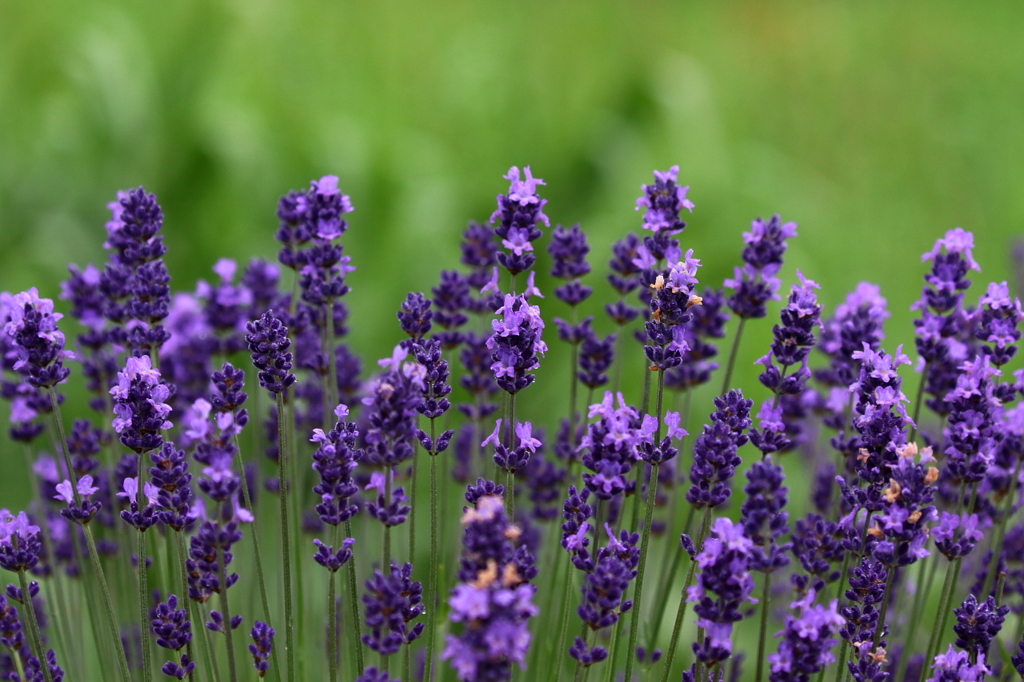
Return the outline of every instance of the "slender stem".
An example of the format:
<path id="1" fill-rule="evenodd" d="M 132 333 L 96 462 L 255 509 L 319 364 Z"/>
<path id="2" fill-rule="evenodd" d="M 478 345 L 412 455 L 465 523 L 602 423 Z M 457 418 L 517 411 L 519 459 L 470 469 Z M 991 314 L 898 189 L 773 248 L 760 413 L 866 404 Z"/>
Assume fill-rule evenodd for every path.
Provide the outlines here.
<path id="1" fill-rule="evenodd" d="M 618 393 L 621 376 L 621 370 L 623 363 L 622 353 L 623 337 L 623 333 L 624 325 L 619 324 L 617 328 L 616 333 L 616 337 L 614 342 L 613 361 L 615 366 L 613 375 L 612 388 L 613 394 Z"/>
<path id="2" fill-rule="evenodd" d="M 24 568 L 18 571 L 19 582 L 21 590 L 22 602 L 24 606 L 25 618 L 28 624 L 29 635 L 32 649 L 36 657 L 40 662 L 40 667 L 46 682 L 53 682 L 53 680 L 43 647 L 39 626 L 29 589 L 29 584 Z M 17 652 L 13 655 L 17 659 Z"/>
<path id="3" fill-rule="evenodd" d="M 329 608 L 328 636 L 329 640 L 329 676 L 330 682 L 337 682 L 338 670 L 338 638 L 337 631 L 338 611 L 336 591 L 336 571 L 329 571 L 328 596 Z M 339 547 L 340 539 L 338 526 L 335 525 L 333 531 L 333 547 Z"/>
<path id="4" fill-rule="evenodd" d="M 759 682 L 763 681 L 764 663 L 766 659 L 765 652 L 767 625 L 771 594 L 770 590 L 771 576 L 771 572 L 766 572 L 764 576 L 764 583 L 762 591 L 762 600 L 760 606 L 761 612 L 756 673 L 755 682 Z"/>
<path id="5" fill-rule="evenodd" d="M 410 654 L 411 644 L 407 644 L 403 647 L 402 670 L 402 679 L 408 680 L 412 680 Z"/>
<path id="6" fill-rule="evenodd" d="M 219 602 L 223 617 L 228 663 L 229 678 L 231 682 L 238 682 L 233 642 L 233 632 L 228 595 L 228 576 L 225 563 L 225 555 L 222 545 L 218 542 L 216 548 L 216 559 L 218 567 L 219 588 L 218 592 Z"/>
<path id="7" fill-rule="evenodd" d="M 673 581 L 683 556 L 682 542 L 676 544 L 671 561 L 662 572 L 654 604 L 655 612 L 651 623 L 652 627 L 652 633 L 648 641 L 648 651 L 654 651 L 657 641 Z M 690 505 L 682 531 L 688 533 L 696 508 Z"/>
<path id="8" fill-rule="evenodd" d="M 1024 459 L 1018 458 L 1013 476 L 1010 480 L 1010 488 L 1007 492 L 1003 507 L 1002 516 L 996 530 L 996 534 L 991 545 L 992 549 L 992 555 L 986 575 L 982 591 L 979 596 L 983 598 L 987 596 L 994 582 L 994 577 L 1002 550 L 1006 527 L 1014 501 L 1016 490 L 1016 485 Z"/>
<path id="9" fill-rule="evenodd" d="M 436 635 L 435 631 L 437 618 L 434 610 L 438 608 L 437 585 L 438 561 L 438 495 L 436 455 L 431 454 L 430 459 L 430 559 L 429 567 L 427 613 L 427 634 L 425 668 L 424 676 L 427 682 L 432 682 L 434 673 L 433 656 Z M 434 439 L 433 431 L 435 423 L 431 419 L 432 443 Z"/>
<path id="10" fill-rule="evenodd" d="M 291 558 L 288 499 L 290 485 L 288 474 L 288 444 L 286 434 L 286 422 L 282 422 L 280 418 L 286 414 L 283 393 L 275 393 L 279 418 L 278 437 L 279 454 L 278 452 L 280 520 L 282 544 L 282 566 L 284 589 L 285 623 L 285 643 L 287 674 L 288 682 L 295 682 L 294 624 L 293 620 Z"/>
<path id="11" fill-rule="evenodd" d="M 254 527 L 250 535 L 253 542 L 256 570 L 264 618 L 269 625 L 271 618 L 269 603 L 262 564 L 259 534 Z M 240 474 L 242 495 L 245 508 L 252 511 L 253 509 L 238 439 L 236 434 L 234 440 L 236 459 Z"/>
<path id="12" fill-rule="evenodd" d="M 27 678 L 25 674 L 23 664 L 21 660 L 21 656 L 17 650 L 11 649 L 11 657 L 14 661 L 17 671 L 20 680 L 26 680 Z"/>
<path id="13" fill-rule="evenodd" d="M 885 623 L 895 571 L 892 567 L 888 567 L 886 584 L 881 605 L 878 619 L 874 634 L 872 645 L 872 652 L 877 648 L 881 639 L 882 633 L 885 627 Z"/>
<path id="14" fill-rule="evenodd" d="M 625 676 L 624 680 L 631 680 L 635 658 L 632 654 L 635 650 L 639 627 L 640 614 L 642 606 L 643 586 L 650 535 L 651 525 L 655 503 L 658 481 L 658 462 L 652 462 L 650 478 L 643 530 L 641 536 L 641 545 L 632 616 Z M 663 372 L 659 372 L 659 384 L 663 384 Z"/>
<path id="15" fill-rule="evenodd" d="M 137 528 L 138 588 L 140 636 L 141 643 L 143 679 L 147 682 L 152 681 L 152 655 L 149 640 L 148 606 L 149 598 L 148 571 L 145 532 Z M 136 499 L 137 509 L 141 513 L 147 503 L 144 493 L 144 456 L 141 452 L 137 454 L 137 490 Z"/>
<path id="16" fill-rule="evenodd" d="M 680 635 L 688 603 L 686 599 L 688 589 L 693 583 L 696 567 L 696 561 L 691 559 L 684 585 L 680 595 L 676 616 L 669 646 L 665 655 L 665 661 L 660 682 L 667 682 L 671 673 L 675 652 Z M 695 548 L 700 551 L 710 525 L 711 507 L 705 507 L 701 525 Z"/>
<path id="17" fill-rule="evenodd" d="M 347 601 L 349 605 L 349 617 L 351 621 L 351 631 L 353 635 L 352 647 L 355 654 L 356 667 L 360 675 L 364 668 L 364 664 L 357 596 L 357 585 L 356 568 L 354 559 L 350 559 L 347 563 Z M 345 521 L 345 537 L 353 537 L 351 518 Z"/>
<path id="18" fill-rule="evenodd" d="M 607 678 L 606 682 L 615 682 L 615 671 L 617 662 L 618 640 L 623 620 L 621 613 L 613 629 L 608 649 L 610 653 L 610 658 L 607 667 Z"/>
<path id="19" fill-rule="evenodd" d="M 573 565 L 571 560 L 566 562 L 565 572 L 563 581 L 564 585 L 563 599 L 560 614 L 560 621 L 557 648 L 555 658 L 555 682 L 560 682 L 563 668 L 566 651 L 565 645 L 568 626 L 570 596 L 573 591 L 572 586 L 572 571 Z"/>
<path id="20" fill-rule="evenodd" d="M 917 580 L 917 587 L 906 634 L 904 641 L 904 654 L 901 655 L 899 668 L 895 679 L 900 680 L 904 679 L 906 669 L 914 644 L 921 609 L 929 591 L 931 584 L 930 579 L 934 577 L 935 571 L 938 564 L 930 555 L 920 561 Z M 930 563 L 932 570 L 928 572 L 929 580 L 925 579 L 926 567 Z"/>
<path id="21" fill-rule="evenodd" d="M 383 525 L 383 558 L 381 571 L 385 575 L 390 576 L 391 558 L 391 526 L 386 521 Z M 391 504 L 393 469 L 389 466 L 385 473 L 385 498 L 384 503 L 385 507 Z"/>
<path id="22" fill-rule="evenodd" d="M 123 682 L 131 682 L 124 650 L 121 645 L 117 624 L 110 593 L 99 558 L 91 528 L 86 524 L 83 529 L 87 544 L 90 561 L 98 580 L 109 632 L 115 651 L 120 675 Z"/>
<path id="23" fill-rule="evenodd" d="M 927 662 L 932 660 L 938 647 L 938 642 L 941 638 L 941 630 L 942 626 L 939 624 L 942 619 L 942 612 L 948 609 L 949 596 L 956 581 L 957 567 L 958 560 L 953 560 L 948 562 L 946 574 L 943 585 L 937 612 L 930 638 L 926 655 L 925 660 L 926 665 L 922 668 L 922 675 L 921 679 L 923 680 L 927 674 Z"/>
<path id="24" fill-rule="evenodd" d="M 747 318 L 740 318 L 740 319 L 731 349 L 723 381 L 722 389 L 720 393 L 724 395 L 729 389 L 731 379 L 737 355 L 742 332 Z"/>
<path id="25" fill-rule="evenodd" d="M 913 442 L 915 438 L 918 428 L 918 423 L 923 396 L 926 385 L 930 364 L 926 362 L 922 371 L 921 378 L 915 400 L 915 405 L 913 415 L 913 425 L 908 438 L 908 442 Z M 906 659 L 907 655 L 900 658 Z"/>
<path id="26" fill-rule="evenodd" d="M 215 653 L 209 639 L 209 635 L 205 624 L 207 616 L 202 603 L 193 601 L 192 606 L 194 611 L 198 617 L 196 619 L 199 623 L 199 627 L 195 628 L 199 632 L 200 648 L 204 650 L 204 655 L 207 665 L 212 671 L 212 675 L 215 682 L 221 682 L 220 670 Z"/>

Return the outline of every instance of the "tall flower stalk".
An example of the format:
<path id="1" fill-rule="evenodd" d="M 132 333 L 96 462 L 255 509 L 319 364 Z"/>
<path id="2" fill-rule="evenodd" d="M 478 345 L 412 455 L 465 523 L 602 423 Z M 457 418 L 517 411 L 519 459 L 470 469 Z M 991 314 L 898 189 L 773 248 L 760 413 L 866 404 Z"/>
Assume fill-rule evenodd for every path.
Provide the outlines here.
<path id="1" fill-rule="evenodd" d="M 254 366 L 259 370 L 258 374 L 261 387 L 275 395 L 277 411 L 280 420 L 278 431 L 278 459 L 281 547 L 286 639 L 285 644 L 288 682 L 295 682 L 295 651 L 292 594 L 291 557 L 288 500 L 290 485 L 289 479 L 288 446 L 284 417 L 286 391 L 295 381 L 295 376 L 291 373 L 292 355 L 288 350 L 291 345 L 287 328 L 271 311 L 266 311 L 257 321 L 248 323 L 246 339 Z M 357 649 L 357 658 L 361 667 L 361 652 Z"/>

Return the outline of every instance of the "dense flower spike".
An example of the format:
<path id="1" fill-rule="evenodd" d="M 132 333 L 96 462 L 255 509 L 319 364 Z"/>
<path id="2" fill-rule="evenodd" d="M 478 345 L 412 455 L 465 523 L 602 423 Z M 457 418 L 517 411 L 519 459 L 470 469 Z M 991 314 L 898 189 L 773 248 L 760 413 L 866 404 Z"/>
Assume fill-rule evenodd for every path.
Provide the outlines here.
<path id="1" fill-rule="evenodd" d="M 125 369 L 118 373 L 118 384 L 109 391 L 113 397 L 115 418 L 112 423 L 122 445 L 138 453 L 144 453 L 160 447 L 163 441 L 160 431 L 169 429 L 173 426 L 167 418 L 172 409 L 165 401 L 170 397 L 170 390 L 161 380 L 160 371 L 152 367 L 148 356 L 127 358 Z"/>
<path id="2" fill-rule="evenodd" d="M 528 303 L 526 295 L 515 296 L 506 294 L 502 305 L 494 312 L 498 317 L 491 322 L 493 332 L 486 342 L 486 346 L 491 352 L 491 369 L 498 387 L 513 395 L 533 383 L 535 376 L 529 372 L 539 367 L 538 356 L 543 356 L 548 347 L 541 338 L 544 322 L 540 315 L 539 307 Z"/>
<path id="3" fill-rule="evenodd" d="M 650 302 L 650 318 L 645 324 L 647 340 L 644 351 L 652 370 L 665 370 L 681 365 L 684 356 L 690 349 L 686 339 L 686 326 L 692 318 L 690 307 L 701 304 L 701 299 L 693 293 L 697 283 L 696 274 L 701 262 L 693 256 L 693 250 L 689 249 L 681 259 L 669 263 L 667 270 L 647 268 L 643 274 L 643 279 L 654 292 Z"/>
<path id="4" fill-rule="evenodd" d="M 780 466 L 776 465 L 769 458 L 759 462 L 755 462 L 747 473 L 748 484 L 743 491 L 748 495 L 741 508 L 741 522 L 744 533 L 753 544 L 750 566 L 752 570 L 769 573 L 789 565 L 787 553 L 792 544 L 776 542 L 788 531 L 788 513 L 781 510 L 786 506 L 788 489 L 782 485 L 785 477 Z"/>
<path id="5" fill-rule="evenodd" d="M 406 361 L 407 351 L 401 346 L 396 346 L 391 357 L 378 362 L 386 371 L 370 384 L 368 397 L 363 398 L 364 414 L 368 424 L 365 434 L 366 447 L 365 454 L 366 460 L 373 465 L 392 467 L 412 458 L 415 445 L 417 408 L 421 405 L 425 374 L 425 367 L 415 362 Z"/>
<path id="6" fill-rule="evenodd" d="M 694 204 L 685 197 L 690 187 L 681 187 L 677 185 L 678 165 L 674 165 L 667 171 L 654 171 L 655 184 L 641 186 L 645 194 L 636 200 L 636 210 L 644 210 L 643 228 L 650 230 L 656 234 L 660 232 L 673 233 L 682 231 L 687 225 L 680 218 L 680 214 L 683 209 L 693 212 Z"/>
<path id="7" fill-rule="evenodd" d="M 186 609 L 177 609 L 178 599 L 172 593 L 165 602 L 159 603 L 153 613 L 151 627 L 158 645 L 171 651 L 178 652 L 192 640 L 191 624 L 188 618 Z M 177 663 L 172 660 L 165 663 L 161 669 L 165 675 L 179 679 L 183 679 L 189 675 L 195 670 L 196 664 L 190 660 L 186 654 L 182 654 Z"/>
<path id="8" fill-rule="evenodd" d="M 957 637 L 956 646 L 970 655 L 971 659 L 983 660 L 987 655 L 991 642 L 999 633 L 1006 615 L 1010 610 L 1008 606 L 996 606 L 994 597 L 989 597 L 980 605 L 974 595 L 969 595 L 959 609 L 953 609 L 956 620 L 953 629 Z"/>
<path id="9" fill-rule="evenodd" d="M 362 641 L 371 649 L 385 656 L 398 652 L 403 644 L 409 645 L 422 634 L 425 624 L 417 623 L 410 627 L 410 623 L 424 613 L 425 607 L 422 601 L 422 587 L 420 583 L 411 580 L 412 564 L 406 563 L 400 567 L 393 563 L 387 576 L 374 570 L 373 577 L 365 583 L 368 594 L 363 595 L 367 633 L 362 636 Z"/>
<path id="10" fill-rule="evenodd" d="M 698 616 L 698 626 L 706 629 L 706 635 L 703 643 L 693 643 L 693 649 L 698 661 L 709 668 L 727 659 L 732 653 L 731 633 L 733 624 L 743 618 L 740 608 L 744 601 L 757 602 L 751 595 L 755 584 L 749 572 L 753 543 L 743 534 L 743 527 L 725 518 L 718 518 L 713 524 L 711 537 L 705 541 L 703 552 L 697 555 L 696 562 L 701 571 L 697 584 L 690 587 L 687 596 L 688 601 L 696 602 L 694 609 Z"/>
<path id="11" fill-rule="evenodd" d="M 65 338 L 56 325 L 63 315 L 55 313 L 52 300 L 39 297 L 37 289 L 33 288 L 13 296 L 4 293 L 5 300 L 0 305 L 4 313 L 0 318 L 5 321 L 4 332 L 11 340 L 11 351 L 16 359 L 11 369 L 17 370 L 29 385 L 38 388 L 48 388 L 64 382 L 70 372 L 63 364 L 63 360 L 72 356 L 71 352 L 63 349 Z"/>
<path id="12" fill-rule="evenodd" d="M 514 275 L 532 268 L 535 261 L 532 242 L 536 241 L 543 234 L 537 226 L 539 222 L 550 225 L 549 218 L 541 211 L 548 201 L 537 196 L 536 192 L 537 186 L 545 184 L 543 180 L 533 177 L 529 165 L 523 169 L 524 179 L 520 179 L 521 175 L 518 167 L 513 166 L 503 177 L 510 181 L 510 188 L 507 194 L 497 196 L 498 209 L 491 215 L 490 222 L 494 227 L 494 231 L 504 247 L 509 253 L 499 251 L 496 255 L 497 263 Z"/>
<path id="13" fill-rule="evenodd" d="M 741 255 L 744 265 L 735 269 L 733 278 L 725 280 L 725 286 L 734 292 L 727 300 L 728 307 L 740 318 L 760 318 L 766 316 L 766 301 L 778 299 L 777 293 L 780 283 L 776 275 L 780 268 L 787 245 L 785 240 L 796 235 L 796 222 L 783 223 L 779 215 L 775 215 L 766 222 L 759 218 L 752 222 L 751 231 L 743 233 L 745 246 Z"/>
<path id="14" fill-rule="evenodd" d="M 27 515 L 22 511 L 15 516 L 5 509 L 0 509 L 0 567 L 16 573 L 33 569 L 39 561 L 42 548 L 40 537 L 40 527 L 31 524 Z"/>
<path id="15" fill-rule="evenodd" d="M 815 603 L 816 592 L 812 589 L 801 599 L 790 604 L 790 608 L 798 610 L 798 615 L 787 614 L 784 629 L 778 634 L 782 639 L 777 653 L 768 657 L 770 682 L 808 682 L 813 674 L 818 672 L 834 660 L 830 650 L 838 641 L 833 638 L 844 622 L 837 610 L 838 600 L 833 600 L 828 607 Z"/>
<path id="16" fill-rule="evenodd" d="M 639 545 L 640 535 L 623 530 L 617 537 L 606 523 L 604 529 L 608 536 L 608 544 L 599 550 L 593 569 L 587 573 L 581 586 L 582 602 L 576 611 L 580 618 L 590 629 L 596 631 L 613 625 L 618 622 L 620 615 L 632 608 L 632 602 L 624 598 L 630 583 L 636 577 L 640 551 Z M 595 663 L 595 650 L 586 652 Z"/>
<path id="17" fill-rule="evenodd" d="M 275 634 L 275 629 L 264 623 L 257 620 L 249 633 L 254 643 L 248 645 L 248 649 L 253 659 L 253 663 L 259 677 L 264 677 L 266 672 L 269 668 L 269 660 L 273 645 L 273 638 Z"/>
<path id="18" fill-rule="evenodd" d="M 321 521 L 335 526 L 350 519 L 358 513 L 359 507 L 351 501 L 359 489 L 353 478 L 353 474 L 364 453 L 356 445 L 359 432 L 354 423 L 346 421 L 348 408 L 340 404 L 335 411 L 338 421 L 328 434 L 321 429 L 314 429 L 311 441 L 318 445 L 313 454 L 313 468 L 320 477 L 320 482 L 313 487 L 313 491 L 320 496 L 320 503 L 316 505 L 316 511 Z"/>
<path id="19" fill-rule="evenodd" d="M 694 443 L 694 458 L 690 473 L 691 486 L 687 493 L 687 500 L 697 507 L 714 507 L 724 502 L 731 494 L 729 484 L 741 460 L 737 454 L 738 448 L 747 442 L 748 438 L 744 432 L 751 426 L 749 414 L 752 401 L 743 398 L 741 391 L 733 389 L 724 396 L 715 399 L 716 411 L 710 415 L 711 425 L 705 425 L 703 432 Z"/>
<path id="20" fill-rule="evenodd" d="M 956 368 L 974 355 L 974 335 L 971 324 L 972 316 L 963 308 L 963 295 L 972 283 L 966 277 L 970 269 L 981 270 L 970 253 L 973 247 L 973 234 L 956 227 L 937 240 L 932 250 L 922 255 L 922 261 L 932 261 L 932 270 L 924 277 L 927 284 L 922 291 L 922 298 L 911 307 L 920 311 L 921 317 L 915 320 L 916 348 L 927 369 L 925 377 L 925 392 L 932 396 L 926 402 L 929 408 L 941 415 L 948 414 L 948 407 L 944 405 L 946 394 L 955 386 L 957 374 Z"/>
<path id="21" fill-rule="evenodd" d="M 451 621 L 463 624 L 462 633 L 446 636 L 442 659 L 449 660 L 460 681 L 492 680 L 496 682 L 511 679 L 513 664 L 523 665 L 532 637 L 527 628 L 527 620 L 539 612 L 532 602 L 535 588 L 527 582 L 536 574 L 532 557 L 522 548 L 514 551 L 511 540 L 518 536 L 519 529 L 509 524 L 500 497 L 489 494 L 478 498 L 473 506 L 464 512 L 463 523 L 466 527 L 463 538 L 464 548 L 458 578 L 460 582 L 452 591 L 449 601 Z"/>
<path id="22" fill-rule="evenodd" d="M 291 345 L 287 328 L 274 314 L 272 310 L 268 310 L 256 321 L 248 323 L 246 339 L 253 363 L 259 371 L 260 386 L 273 393 L 281 393 L 295 382 L 295 376 L 291 373 L 292 363 L 292 355 L 288 350 Z"/>

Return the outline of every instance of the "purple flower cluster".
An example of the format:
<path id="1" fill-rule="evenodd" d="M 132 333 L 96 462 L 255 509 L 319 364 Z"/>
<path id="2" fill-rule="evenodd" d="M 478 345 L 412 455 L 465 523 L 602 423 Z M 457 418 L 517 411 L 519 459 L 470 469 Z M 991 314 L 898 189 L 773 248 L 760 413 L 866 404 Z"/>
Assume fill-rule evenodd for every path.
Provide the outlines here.
<path id="1" fill-rule="evenodd" d="M 188 619 L 187 609 L 177 609 L 178 599 L 173 593 L 166 601 L 158 604 L 152 615 L 151 627 L 157 643 L 161 647 L 178 652 L 192 640 L 191 623 Z M 183 679 L 189 675 L 195 670 L 196 664 L 190 660 L 186 654 L 181 654 L 179 662 L 167 661 L 160 670 L 166 675 L 178 679 Z"/>
<path id="2" fill-rule="evenodd" d="M 745 246 L 741 255 L 744 265 L 735 269 L 733 278 L 724 280 L 725 287 L 733 290 L 733 294 L 727 299 L 728 308 L 741 319 L 761 318 L 767 315 L 766 301 L 778 299 L 777 293 L 780 283 L 776 275 L 780 268 L 787 245 L 786 239 L 796 236 L 796 222 L 783 223 L 779 215 L 775 215 L 766 222 L 759 218 L 752 222 L 751 231 L 743 233 Z"/>
<path id="3" fill-rule="evenodd" d="M 279 394 L 295 383 L 295 377 L 292 371 L 292 355 L 288 350 L 291 345 L 287 328 L 269 309 L 258 320 L 247 323 L 247 332 L 246 339 L 253 363 L 259 371 L 258 375 L 261 386 L 272 393 Z"/>
<path id="4" fill-rule="evenodd" d="M 686 498 L 689 503 L 697 507 L 714 507 L 726 501 L 731 496 L 730 481 L 741 461 L 737 453 L 738 448 L 747 442 L 748 438 L 744 432 L 752 425 L 748 414 L 753 401 L 743 398 L 741 391 L 735 389 L 714 400 L 716 411 L 709 416 L 711 423 L 703 427 L 703 431 L 694 444 L 694 458 L 690 473 L 691 486 L 688 491 Z"/>
<path id="5" fill-rule="evenodd" d="M 845 621 L 837 610 L 838 600 L 833 600 L 828 607 L 815 603 L 816 592 L 812 589 L 801 599 L 790 604 L 790 608 L 799 610 L 798 615 L 786 614 L 784 629 L 777 635 L 782 637 L 777 653 L 767 657 L 770 667 L 769 682 L 808 682 L 813 675 L 835 660 L 830 650 L 838 641 L 833 638 Z"/>
<path id="6" fill-rule="evenodd" d="M 124 370 L 118 373 L 118 384 L 109 391 L 113 397 L 115 418 L 112 423 L 122 445 L 138 453 L 144 453 L 160 447 L 163 441 L 161 431 L 174 427 L 167 417 L 172 409 L 165 401 L 170 397 L 170 389 L 162 382 L 159 370 L 152 367 L 148 356 L 127 358 Z"/>
<path id="7" fill-rule="evenodd" d="M 581 461 L 590 473 L 584 471 L 583 480 L 588 490 L 601 500 L 610 500 L 631 491 L 633 486 L 629 476 L 634 463 L 639 459 L 638 446 L 643 438 L 650 439 L 651 433 L 643 434 L 642 421 L 637 411 L 626 403 L 621 393 L 614 395 L 606 390 L 601 402 L 590 406 L 588 418 L 598 417 L 598 420 L 589 424 L 579 448 L 582 453 Z M 618 407 L 613 406 L 617 397 Z"/>
<path id="8" fill-rule="evenodd" d="M 503 303 L 495 312 L 498 317 L 491 322 L 493 334 L 486 340 L 486 346 L 491 352 L 491 369 L 498 387 L 513 395 L 533 383 L 536 375 L 529 373 L 539 366 L 538 356 L 543 356 L 548 347 L 540 337 L 545 324 L 541 317 L 539 307 L 528 303 L 526 294 L 515 296 L 506 293 Z"/>
<path id="9" fill-rule="evenodd" d="M 335 410 L 338 421 L 327 434 L 321 429 L 314 429 L 311 441 L 318 445 L 313 454 L 313 470 L 320 476 L 320 481 L 312 489 L 320 498 L 320 503 L 315 506 L 321 522 L 335 526 L 352 518 L 358 513 L 360 507 L 351 500 L 358 492 L 358 486 L 353 478 L 353 474 L 364 453 L 357 446 L 358 431 L 354 423 L 347 421 L 348 409 L 345 405 L 338 405 Z"/>
<path id="10" fill-rule="evenodd" d="M 365 434 L 365 461 L 378 466 L 393 467 L 411 458 L 414 453 L 418 407 L 422 404 L 422 392 L 425 387 L 425 367 L 415 362 L 405 361 L 408 352 L 400 345 L 395 347 L 392 356 L 378 361 L 386 371 L 371 383 L 367 397 L 362 400 L 365 407 L 363 416 L 367 423 Z"/>
<path id="11" fill-rule="evenodd" d="M 550 226 L 549 218 L 541 211 L 548 200 L 537 197 L 536 190 L 537 186 L 546 184 L 541 179 L 533 177 L 529 165 L 523 169 L 524 179 L 520 180 L 520 172 L 518 167 L 513 166 L 503 177 L 510 181 L 510 188 L 507 194 L 497 196 L 498 209 L 490 216 L 490 222 L 494 226 L 494 232 L 508 252 L 497 252 L 496 261 L 514 276 L 533 267 L 535 260 L 532 243 L 542 236 L 542 231 L 537 227 L 538 221 Z"/>
<path id="12" fill-rule="evenodd" d="M 609 525 L 605 523 L 605 531 L 608 536 L 608 544 L 598 550 L 593 569 L 586 574 L 581 588 L 583 600 L 577 610 L 577 614 L 586 626 L 595 631 L 615 625 L 621 615 L 632 608 L 633 603 L 625 598 L 631 581 L 636 577 L 640 554 L 640 534 L 622 530 L 617 537 Z M 602 647 L 587 648 L 578 637 L 569 655 L 586 666 L 607 658 L 607 651 Z"/>
<path id="13" fill-rule="evenodd" d="M 690 350 L 686 338 L 686 326 L 692 318 L 690 307 L 701 304 L 701 299 L 693 293 L 700 261 L 693 257 L 693 250 L 689 249 L 681 260 L 672 261 L 666 269 L 657 269 L 649 265 L 642 275 L 643 280 L 654 293 L 649 303 L 650 317 L 645 324 L 647 342 L 644 347 L 644 352 L 652 370 L 664 370 L 679 366 L 682 362 L 684 354 Z"/>
<path id="14" fill-rule="evenodd" d="M 275 634 L 275 629 L 260 621 L 256 621 L 250 633 L 253 643 L 248 645 L 249 652 L 253 658 L 253 663 L 259 677 L 264 677 L 266 672 L 269 668 L 269 661 L 273 643 L 273 638 Z"/>
<path id="15" fill-rule="evenodd" d="M 695 602 L 694 610 L 699 617 L 697 624 L 706 630 L 704 642 L 691 645 L 698 661 L 709 668 L 729 657 L 732 651 L 731 633 L 733 624 L 743 618 L 740 608 L 744 601 L 757 602 L 751 595 L 755 584 L 749 572 L 752 555 L 753 543 L 744 534 L 742 526 L 724 518 L 719 518 L 711 525 L 712 536 L 705 541 L 703 549 L 696 557 L 697 566 L 701 569 L 697 584 L 690 587 L 687 594 L 688 601 Z"/>
<path id="16" fill-rule="evenodd" d="M 410 622 L 424 613 L 425 607 L 422 601 L 422 587 L 420 583 L 411 580 L 412 564 L 406 563 L 400 567 L 392 563 L 388 576 L 378 571 L 374 571 L 372 578 L 365 583 L 368 594 L 363 595 L 366 625 L 370 632 L 362 635 L 362 641 L 371 649 L 385 656 L 397 653 L 403 644 L 409 645 L 423 633 L 424 623 L 418 623 L 410 627 Z"/>
<path id="17" fill-rule="evenodd" d="M 650 230 L 654 233 L 674 233 L 682 231 L 687 225 L 680 218 L 680 214 L 683 209 L 693 212 L 694 204 L 686 198 L 689 187 L 677 185 L 679 166 L 674 164 L 668 171 L 654 171 L 655 184 L 651 185 L 642 185 L 643 195 L 636 200 L 636 210 L 644 210 L 643 228 Z"/>
<path id="18" fill-rule="evenodd" d="M 538 612 L 532 601 L 535 590 L 528 582 L 536 573 L 532 557 L 522 548 L 513 551 L 513 542 L 520 530 L 509 523 L 500 498 L 493 494 L 486 494 L 476 499 L 473 508 L 467 508 L 461 521 L 465 527 L 461 565 L 458 575 L 459 584 L 453 589 L 449 601 L 451 621 L 463 624 L 462 633 L 448 636 L 440 658 L 450 661 L 459 679 L 465 682 L 484 680 L 502 681 L 511 679 L 513 664 L 523 665 L 532 638 L 526 622 Z"/>
<path id="19" fill-rule="evenodd" d="M 65 337 L 56 325 L 63 315 L 55 313 L 52 300 L 39 297 L 37 289 L 33 288 L 13 296 L 5 295 L 5 300 L 0 305 L 5 334 L 10 337 L 11 352 L 15 360 L 11 368 L 19 373 L 25 382 L 34 388 L 49 388 L 65 381 L 71 371 L 63 366 L 63 359 L 73 357 L 72 352 L 64 350 Z"/>
<path id="20" fill-rule="evenodd" d="M 745 535 L 752 543 L 750 566 L 752 570 L 769 573 L 789 565 L 788 550 L 792 547 L 791 543 L 778 543 L 778 539 L 789 532 L 788 513 L 783 510 L 787 502 L 788 489 L 782 485 L 785 479 L 781 466 L 773 464 L 770 458 L 754 463 L 747 473 L 748 485 L 743 489 L 747 496 L 741 507 L 741 524 Z"/>

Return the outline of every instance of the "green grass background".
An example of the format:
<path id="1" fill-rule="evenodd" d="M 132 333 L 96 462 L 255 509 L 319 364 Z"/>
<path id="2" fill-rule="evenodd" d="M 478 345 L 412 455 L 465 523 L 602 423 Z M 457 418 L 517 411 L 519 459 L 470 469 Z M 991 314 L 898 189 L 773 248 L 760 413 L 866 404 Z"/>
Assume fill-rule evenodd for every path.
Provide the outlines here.
<path id="1" fill-rule="evenodd" d="M 879 283 L 892 308 L 886 347 L 913 343 L 908 306 L 920 295 L 923 251 L 954 225 L 973 231 L 982 268 L 972 298 L 989 281 L 1012 278 L 1008 246 L 1024 224 L 1024 5 L 1008 2 L 571 2 L 522 0 L 516 3 L 383 1 L 373 3 L 252 0 L 149 2 L 61 0 L 39 3 L 0 0 L 0 290 L 17 291 L 32 285 L 54 298 L 68 262 L 101 264 L 106 206 L 118 189 L 144 184 L 163 204 L 169 268 L 176 288 L 190 290 L 219 257 L 273 257 L 276 197 L 323 174 L 337 174 L 356 207 L 344 244 L 358 270 L 350 276 L 351 345 L 371 363 L 400 338 L 393 313 L 408 290 L 429 290 L 440 268 L 458 266 L 458 237 L 467 220 L 488 217 L 508 166 L 529 164 L 546 182 L 547 212 L 555 223 L 580 222 L 591 238 L 595 314 L 610 291 L 603 283 L 609 244 L 640 225 L 632 203 L 652 170 L 676 164 L 697 208 L 681 241 L 702 259 L 701 281 L 717 286 L 732 272 L 751 218 L 776 212 L 800 224 L 783 272 L 787 291 L 797 267 L 824 286 L 819 296 L 831 309 L 861 279 Z M 519 411 L 545 424 L 563 411 L 567 356 L 550 328 L 551 350 Z M 0 507 L 20 508 L 28 499 L 21 453 L 0 438 Z M 764 398 L 751 362 L 765 351 L 775 310 L 767 320 L 748 326 L 736 379 L 754 398 Z M 632 400 L 638 395 L 640 352 L 631 344 L 624 379 Z M 690 432 L 696 431 L 718 382 L 695 400 Z M 542 304 L 546 316 L 565 315 L 565 307 L 550 295 Z M 789 480 L 802 507 L 800 475 Z M 82 396 L 75 374 L 69 404 Z M 907 371 L 908 394 L 917 380 Z"/>

